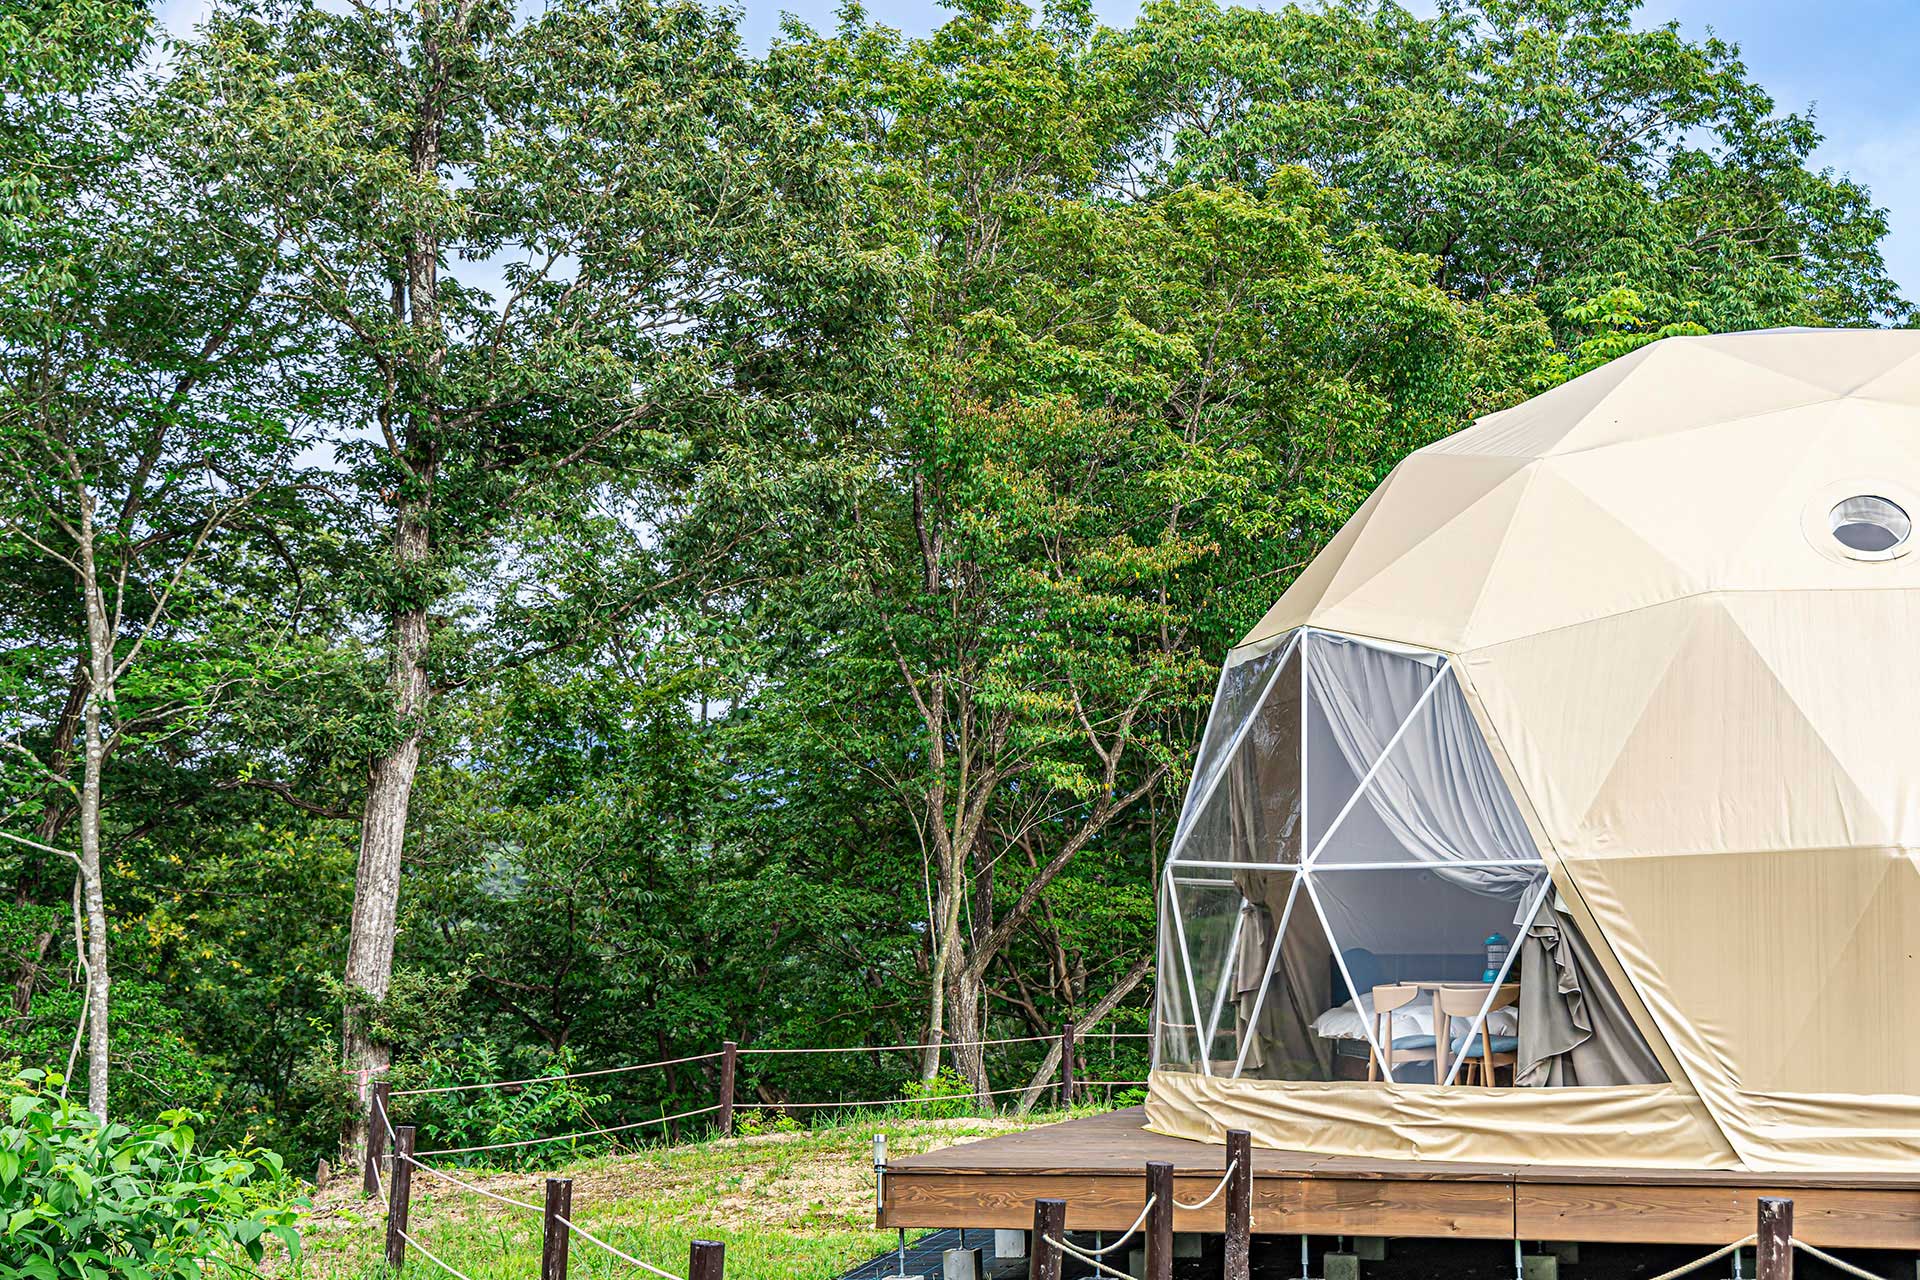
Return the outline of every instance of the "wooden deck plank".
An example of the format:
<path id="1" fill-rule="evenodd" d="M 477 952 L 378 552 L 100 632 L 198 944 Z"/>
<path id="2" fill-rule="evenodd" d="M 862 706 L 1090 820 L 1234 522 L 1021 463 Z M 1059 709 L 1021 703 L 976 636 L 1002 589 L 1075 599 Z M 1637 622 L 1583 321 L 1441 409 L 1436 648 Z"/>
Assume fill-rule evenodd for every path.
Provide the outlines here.
<path id="1" fill-rule="evenodd" d="M 1576 1185 L 1528 1182 L 1515 1186 L 1515 1221 L 1520 1237 L 1608 1242 L 1723 1245 L 1753 1232 L 1758 1198 L 1769 1195 L 1793 1199 L 1795 1235 L 1817 1246 L 1920 1250 L 1920 1192 L 1893 1189 L 1829 1188 L 1777 1184 L 1770 1186 L 1712 1186 L 1617 1182 L 1605 1185 L 1590 1182 Z"/>
<path id="2" fill-rule="evenodd" d="M 1254 1152 L 1254 1223 L 1255 1232 L 1500 1239 L 1515 1238 L 1716 1245 L 1751 1232 L 1757 1197 L 1776 1194 L 1794 1199 L 1800 1235 L 1818 1246 L 1920 1249 L 1920 1176 L 1846 1173 L 1783 1175 L 1706 1171 L 1585 1168 L 1364 1159 L 1260 1148 Z M 880 1226 L 1022 1228 L 1031 1222 L 1033 1200 L 1042 1196 L 1068 1200 L 1068 1225 L 1075 1230 L 1121 1230 L 1133 1222 L 1144 1200 L 1144 1163 L 1163 1159 L 1176 1167 L 1176 1198 L 1196 1202 L 1211 1192 L 1224 1167 L 1224 1147 L 1148 1133 L 1136 1108 L 989 1138 L 901 1159 L 889 1165 Z M 1176 1213 L 1178 1231 L 1218 1231 L 1222 1213 L 1217 1202 L 1204 1211 Z"/>

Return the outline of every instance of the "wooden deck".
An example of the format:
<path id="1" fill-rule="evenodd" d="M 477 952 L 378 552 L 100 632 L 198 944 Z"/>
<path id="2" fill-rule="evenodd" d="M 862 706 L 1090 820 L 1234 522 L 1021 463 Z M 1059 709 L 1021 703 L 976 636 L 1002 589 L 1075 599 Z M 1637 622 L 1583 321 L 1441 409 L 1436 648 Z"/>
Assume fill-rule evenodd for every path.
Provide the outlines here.
<path id="1" fill-rule="evenodd" d="M 1753 1231 L 1758 1197 L 1787 1196 L 1795 1201 L 1795 1235 L 1819 1246 L 1920 1250 L 1920 1169 L 1911 1175 L 1783 1175 L 1368 1160 L 1256 1148 L 1253 1209 L 1255 1233 L 1722 1245 Z M 1174 1164 L 1176 1198 L 1195 1203 L 1212 1191 L 1224 1167 L 1223 1147 L 1146 1133 L 1141 1109 L 1136 1108 L 967 1143 L 894 1161 L 886 1170 L 880 1227 L 1029 1227 L 1035 1198 L 1064 1198 L 1071 1230 L 1122 1230 L 1133 1222 L 1143 1202 L 1144 1162 L 1158 1160 Z M 1175 1213 L 1176 1231 L 1220 1231 L 1221 1201 L 1203 1211 Z"/>

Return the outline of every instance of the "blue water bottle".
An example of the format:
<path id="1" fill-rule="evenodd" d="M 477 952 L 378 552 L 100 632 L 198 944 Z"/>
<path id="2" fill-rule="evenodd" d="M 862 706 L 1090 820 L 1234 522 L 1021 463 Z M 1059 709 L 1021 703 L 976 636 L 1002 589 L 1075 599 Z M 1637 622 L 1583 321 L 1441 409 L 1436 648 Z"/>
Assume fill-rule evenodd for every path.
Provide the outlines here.
<path id="1" fill-rule="evenodd" d="M 1488 937 L 1485 942 L 1486 958 L 1486 967 L 1483 973 L 1482 981 L 1489 984 L 1496 982 L 1505 966 L 1510 948 L 1508 940 L 1498 931 Z"/>

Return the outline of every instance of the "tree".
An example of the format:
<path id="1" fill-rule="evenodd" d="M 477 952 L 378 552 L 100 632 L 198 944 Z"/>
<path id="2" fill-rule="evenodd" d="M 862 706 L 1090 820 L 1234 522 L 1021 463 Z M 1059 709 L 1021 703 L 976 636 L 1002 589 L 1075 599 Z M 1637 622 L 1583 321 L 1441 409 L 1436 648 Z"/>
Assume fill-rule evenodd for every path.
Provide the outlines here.
<path id="1" fill-rule="evenodd" d="M 864 146 L 875 218 L 911 263 L 915 285 L 895 383 L 866 431 L 840 445 L 836 493 L 806 534 L 815 553 L 780 616 L 806 620 L 805 670 L 786 671 L 781 699 L 827 750 L 881 781 L 911 813 L 929 868 L 927 1041 L 955 1040 L 954 1057 L 976 1090 L 988 1088 L 982 1053 L 990 974 L 1039 917 L 1062 874 L 1123 828 L 1148 797 L 1176 795 L 1216 655 L 1404 450 L 1445 431 L 1463 413 L 1511 400 L 1550 357 L 1545 328 L 1509 303 L 1463 310 L 1426 280 L 1427 265 L 1348 225 L 1340 201 L 1297 169 L 1272 174 L 1264 193 L 1186 188 L 1132 201 L 1112 198 L 1152 139 L 1155 120 L 1118 90 L 1129 82 L 1079 8 L 1055 7 L 1037 20 L 1022 6 L 980 0 L 928 40 L 908 42 L 855 20 L 833 39 L 803 38 L 777 53 Z M 804 709 L 824 702 L 862 709 L 825 732 Z M 1137 844 L 1108 874 L 1141 877 L 1153 854 Z M 1137 964 L 1112 977 L 1129 987 L 1144 971 Z"/>
<path id="2" fill-rule="evenodd" d="M 565 0 L 521 23 L 505 0 L 420 1 L 341 15 L 297 2 L 223 11 L 180 76 L 182 111 L 203 115 L 268 216 L 290 228 L 279 283 L 311 315 L 355 426 L 337 446 L 353 490 L 348 507 L 380 529 L 380 552 L 366 561 L 368 603 L 386 638 L 389 700 L 382 739 L 369 750 L 355 894 L 346 965 L 345 1065 L 364 1083 L 388 1063 L 372 1017 L 390 982 L 410 802 L 436 697 L 493 671 L 565 645 L 607 618 L 629 617 L 690 569 L 655 563 L 636 576 L 594 579 L 545 610 L 502 602 L 529 627 L 501 629 L 498 617 L 461 616 L 462 592 L 489 579 L 532 511 L 565 512 L 596 483 L 618 483 L 634 524 L 668 532 L 758 429 L 833 410 L 817 378 L 826 364 L 857 364 L 876 275 L 850 241 L 817 130 L 761 93 L 726 16 L 677 0 Z M 703 565 L 725 559 L 724 535 L 693 558 Z"/>
<path id="3" fill-rule="evenodd" d="M 1256 188 L 1275 172 L 1297 164 L 1351 195 L 1351 215 L 1379 227 L 1390 245 L 1439 260 L 1438 282 L 1473 299 L 1514 292 L 1536 295 L 1564 341 L 1577 341 L 1584 331 L 1569 311 L 1622 282 L 1642 293 L 1654 326 L 1690 321 L 1719 332 L 1787 324 L 1858 325 L 1900 320 L 1908 311 L 1878 252 L 1888 224 L 1864 187 L 1808 163 L 1821 137 L 1809 117 L 1777 114 L 1774 100 L 1749 78 L 1734 46 L 1716 37 L 1689 41 L 1674 23 L 1637 29 L 1638 0 L 1449 0 L 1427 19 L 1390 0 L 1336 0 L 1323 6 L 1261 10 L 1220 6 L 1212 0 L 1157 0 L 1124 38 L 1132 82 L 1164 111 L 1171 135 L 1155 183 L 1230 182 Z"/>
<path id="4" fill-rule="evenodd" d="M 232 675 L 204 642 L 229 605 L 207 590 L 207 575 L 224 541 L 286 471 L 296 443 L 273 375 L 286 332 L 263 290 L 274 243 L 227 200 L 228 190 L 200 182 L 196 160 L 147 109 L 150 93 L 132 70 L 146 37 L 144 8 L 45 4 L 0 25 L 29 54 L 22 69 L 48 68 L 51 78 L 8 85 L 10 199 L 0 234 L 0 461 L 0 552 L 34 588 L 34 637 L 66 679 L 65 695 L 52 713 L 16 702 L 8 708 L 5 743 L 28 776 L 13 815 L 33 817 L 43 849 L 72 821 L 77 827 L 75 914 L 83 918 L 89 1106 L 104 1121 L 108 1108 L 110 979 L 102 833 L 108 759 L 124 742 L 199 714 Z M 14 992 L 18 1013 L 49 939 L 42 930 Z"/>

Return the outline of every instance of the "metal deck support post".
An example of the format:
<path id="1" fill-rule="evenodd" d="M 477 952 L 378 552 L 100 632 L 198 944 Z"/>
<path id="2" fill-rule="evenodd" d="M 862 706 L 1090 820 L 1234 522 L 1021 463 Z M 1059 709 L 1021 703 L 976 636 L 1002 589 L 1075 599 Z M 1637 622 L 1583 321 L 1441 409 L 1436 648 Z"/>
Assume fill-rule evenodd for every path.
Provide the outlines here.
<path id="1" fill-rule="evenodd" d="M 1250 1260 L 1251 1197 L 1253 1181 L 1250 1131 L 1235 1129 L 1226 1133 L 1226 1155 L 1231 1171 L 1227 1178 L 1223 1254 L 1223 1280 L 1250 1280 Z"/>
<path id="2" fill-rule="evenodd" d="M 1757 1202 L 1757 1280 L 1793 1280 L 1793 1252 L 1791 1242 L 1793 1227 L 1793 1200 L 1784 1198 L 1762 1197 Z"/>
<path id="3" fill-rule="evenodd" d="M 390 1271 L 398 1272 L 404 1263 L 406 1248 L 406 1234 L 410 1204 L 411 1158 L 415 1148 L 415 1130 L 413 1126 L 399 1126 L 395 1131 L 395 1150 L 390 1180 L 385 1251 L 386 1262 Z"/>
<path id="4" fill-rule="evenodd" d="M 1049 1238 L 1064 1238 L 1065 1228 L 1066 1201 L 1058 1199 L 1035 1199 L 1032 1237 L 1029 1249 L 1029 1280 L 1061 1280 L 1063 1259 L 1060 1251 L 1051 1243 Z"/>

